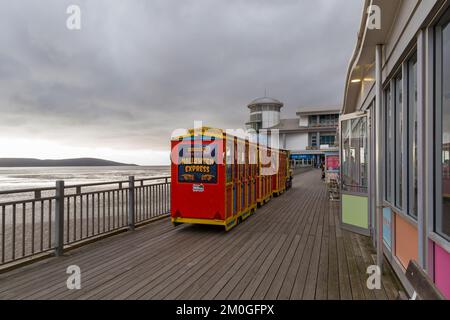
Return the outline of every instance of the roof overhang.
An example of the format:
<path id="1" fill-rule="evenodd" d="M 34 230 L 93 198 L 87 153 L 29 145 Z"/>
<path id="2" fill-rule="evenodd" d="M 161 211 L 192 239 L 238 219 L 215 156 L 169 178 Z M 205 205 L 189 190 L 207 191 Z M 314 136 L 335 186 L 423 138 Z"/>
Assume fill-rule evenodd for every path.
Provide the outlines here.
<path id="1" fill-rule="evenodd" d="M 300 116 L 318 115 L 331 114 L 339 114 L 340 110 L 341 110 L 341 106 L 310 106 L 306 107 L 299 107 L 295 115 Z"/>
<path id="2" fill-rule="evenodd" d="M 361 92 L 364 81 L 369 72 L 375 66 L 375 50 L 377 45 L 384 44 L 391 31 L 396 15 L 402 1 L 382 0 L 365 0 L 360 27 L 358 34 L 357 43 L 350 61 L 347 73 L 343 106 L 341 112 L 343 114 L 351 113 L 357 110 L 357 104 L 359 93 Z M 381 29 L 371 29 L 367 28 L 368 18 L 369 18 L 368 11 L 373 4 L 381 8 Z"/>

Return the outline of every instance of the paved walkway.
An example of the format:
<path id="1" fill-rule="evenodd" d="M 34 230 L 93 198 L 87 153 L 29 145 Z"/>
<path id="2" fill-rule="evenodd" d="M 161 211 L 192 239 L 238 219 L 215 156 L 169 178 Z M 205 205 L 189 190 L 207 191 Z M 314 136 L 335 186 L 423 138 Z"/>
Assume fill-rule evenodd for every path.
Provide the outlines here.
<path id="1" fill-rule="evenodd" d="M 52 258 L 0 275 L 0 299 L 395 299 L 400 286 L 390 270 L 384 272 L 381 290 L 369 290 L 366 286 L 366 268 L 374 263 L 375 253 L 368 238 L 342 230 L 339 223 L 339 203 L 328 201 L 325 185 L 320 181 L 320 170 L 312 170 L 296 176 L 293 188 L 281 196 L 272 200 L 241 224 L 227 233 L 218 227 L 185 225 L 174 228 L 167 219 L 158 221 L 132 232 L 121 234 L 71 251 L 61 258 Z M 77 264 L 81 269 L 81 290 L 68 290 L 66 286 L 66 267 Z"/>

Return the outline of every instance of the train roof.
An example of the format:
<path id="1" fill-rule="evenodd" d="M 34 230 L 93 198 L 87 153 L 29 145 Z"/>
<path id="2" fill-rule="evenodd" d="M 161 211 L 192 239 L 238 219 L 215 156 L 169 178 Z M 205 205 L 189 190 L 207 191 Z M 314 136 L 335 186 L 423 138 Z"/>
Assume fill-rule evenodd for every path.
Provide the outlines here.
<path id="1" fill-rule="evenodd" d="M 195 136 L 197 132 L 201 132 L 202 137 L 212 138 L 218 139 L 225 139 L 227 134 L 224 130 L 216 128 L 206 127 L 199 128 L 195 128 L 187 129 L 185 134 L 178 135 L 176 136 L 172 136 L 171 140 L 174 141 L 186 140 L 191 139 Z M 238 135 L 228 134 L 230 136 L 235 137 L 240 140 L 244 140 L 256 144 L 256 142 L 250 141 L 248 136 L 246 137 L 239 137 Z M 281 148 L 276 149 L 289 152 L 289 150 Z M 267 147 L 267 144 L 258 143 L 262 146 Z"/>

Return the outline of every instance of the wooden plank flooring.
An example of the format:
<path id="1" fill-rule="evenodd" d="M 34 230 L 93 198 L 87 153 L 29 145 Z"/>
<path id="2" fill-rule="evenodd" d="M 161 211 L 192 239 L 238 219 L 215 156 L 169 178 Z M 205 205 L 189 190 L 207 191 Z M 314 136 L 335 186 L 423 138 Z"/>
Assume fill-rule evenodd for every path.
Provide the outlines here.
<path id="1" fill-rule="evenodd" d="M 398 281 L 389 270 L 384 272 L 381 290 L 368 290 L 366 284 L 366 267 L 374 263 L 374 251 L 369 239 L 341 229 L 339 221 L 339 203 L 328 201 L 326 190 L 320 179 L 320 171 L 312 170 L 296 176 L 292 189 L 281 196 L 272 200 L 240 225 L 227 233 L 218 227 L 185 225 L 174 228 L 167 219 L 158 221 L 134 231 L 105 239 L 69 252 L 64 257 L 47 259 L 0 275 L 0 299 L 262 299 L 394 299 L 400 287 Z M 77 264 L 81 269 L 81 290 L 68 290 L 66 286 L 66 267 Z"/>

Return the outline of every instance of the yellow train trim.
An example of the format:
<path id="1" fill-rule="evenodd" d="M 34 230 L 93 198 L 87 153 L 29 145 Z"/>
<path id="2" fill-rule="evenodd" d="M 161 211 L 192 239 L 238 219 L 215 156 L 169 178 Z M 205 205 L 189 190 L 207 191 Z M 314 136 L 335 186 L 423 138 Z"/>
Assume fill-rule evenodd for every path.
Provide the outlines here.
<path id="1" fill-rule="evenodd" d="M 171 218 L 172 223 L 197 224 L 210 225 L 215 225 L 222 226 L 224 227 L 226 231 L 228 231 L 237 225 L 237 216 L 230 218 L 226 220 L 216 220 L 208 219 L 186 218 Z"/>
<path id="2" fill-rule="evenodd" d="M 171 218 L 171 222 L 174 223 L 198 224 L 211 225 L 215 225 L 224 226 L 226 231 L 228 231 L 234 227 L 238 224 L 238 220 L 241 216 L 243 221 L 245 220 L 256 211 L 256 204 L 246 210 L 239 213 L 231 217 L 226 220 L 208 219 L 188 218 Z"/>
<path id="3" fill-rule="evenodd" d="M 274 196 L 278 196 L 282 194 L 286 191 L 286 188 L 279 188 L 281 189 L 273 190 L 272 193 Z"/>
<path id="4" fill-rule="evenodd" d="M 257 203 L 261 206 L 265 204 L 270 201 L 271 197 L 272 199 L 272 194 L 269 194 L 269 195 L 263 198 L 257 199 Z"/>

